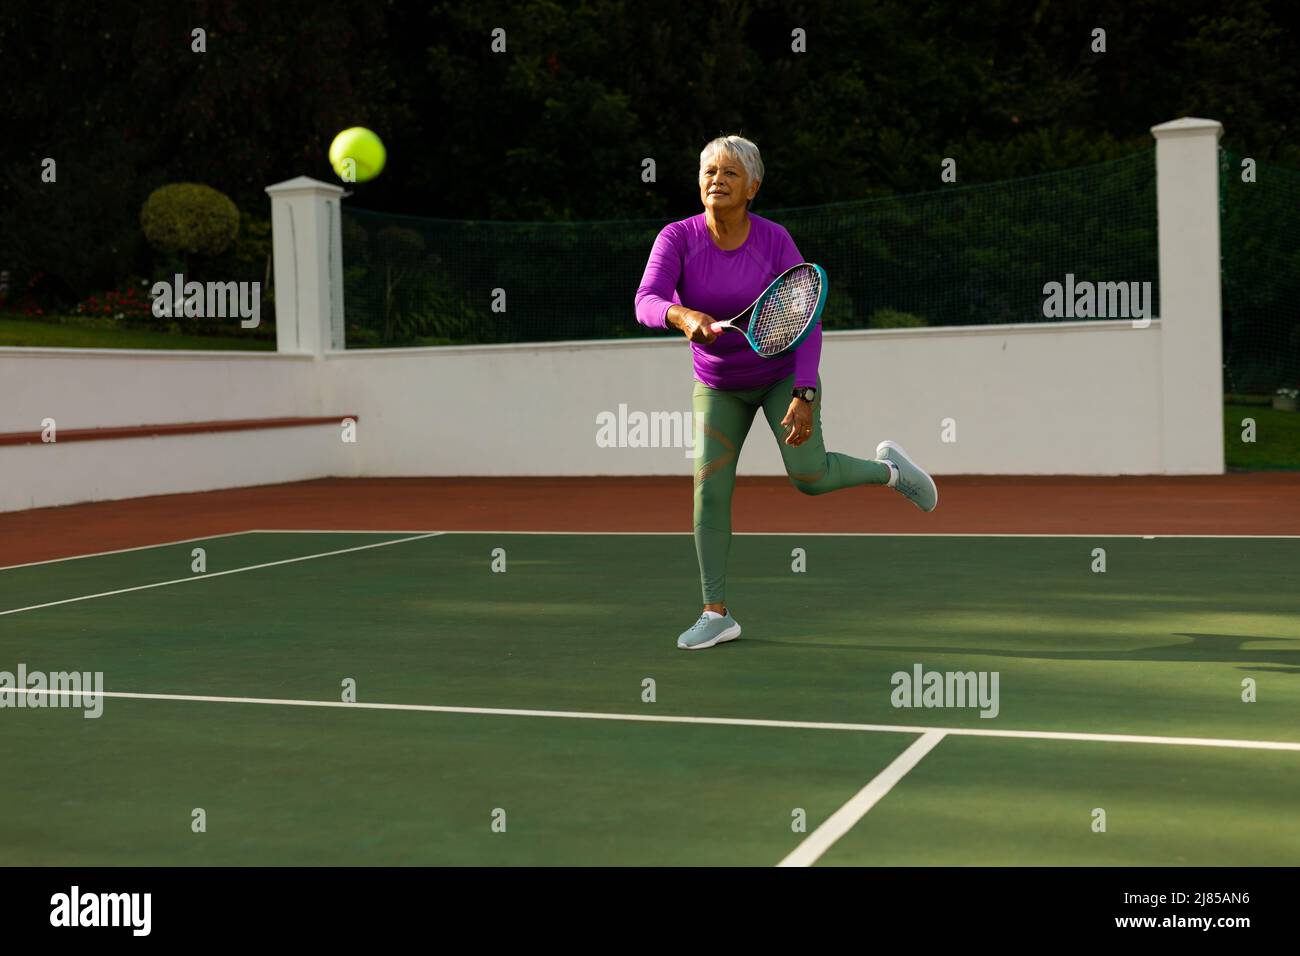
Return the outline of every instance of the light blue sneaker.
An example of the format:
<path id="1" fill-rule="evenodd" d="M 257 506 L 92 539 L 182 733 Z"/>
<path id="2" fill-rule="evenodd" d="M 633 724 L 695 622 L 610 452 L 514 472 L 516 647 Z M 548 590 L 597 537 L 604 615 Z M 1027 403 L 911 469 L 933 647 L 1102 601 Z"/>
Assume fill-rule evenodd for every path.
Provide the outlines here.
<path id="1" fill-rule="evenodd" d="M 876 458 L 894 463 L 898 471 L 897 478 L 891 486 L 910 500 L 924 512 L 932 512 L 937 507 L 938 495 L 937 488 L 931 476 L 913 462 L 903 449 L 893 441 L 881 441 L 876 450 Z"/>
<path id="2" fill-rule="evenodd" d="M 720 643 L 733 640 L 741 635 L 741 627 L 728 611 L 725 615 L 705 611 L 693 626 L 679 636 L 677 643 L 679 649 L 695 650 L 708 648 Z"/>

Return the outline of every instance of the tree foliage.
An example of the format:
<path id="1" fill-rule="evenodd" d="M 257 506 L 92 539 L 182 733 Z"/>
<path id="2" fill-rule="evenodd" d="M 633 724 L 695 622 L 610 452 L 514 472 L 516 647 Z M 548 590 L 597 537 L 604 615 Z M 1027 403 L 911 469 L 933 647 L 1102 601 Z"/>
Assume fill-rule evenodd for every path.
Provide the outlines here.
<path id="1" fill-rule="evenodd" d="M 389 148 L 389 166 L 376 181 L 358 186 L 352 203 L 370 209 L 458 219 L 567 220 L 681 217 L 698 209 L 695 176 L 699 147 L 720 132 L 742 131 L 762 146 L 769 172 L 756 209 L 812 205 L 938 189 L 941 161 L 952 157 L 964 186 L 1117 158 L 1150 145 L 1149 126 L 1182 115 L 1209 116 L 1225 122 L 1224 146 L 1263 162 L 1299 168 L 1300 44 L 1282 0 L 1107 0 L 1085 5 L 1056 0 L 723 0 L 706 4 L 685 0 L 504 0 L 346 3 L 341 0 L 221 0 L 145 7 L 122 1 L 47 0 L 0 8 L 0 95 L 6 121 L 0 177 L 0 264 L 17 278 L 44 270 L 79 294 L 151 268 L 135 211 L 154 189 L 171 182 L 203 182 L 232 197 L 246 217 L 266 218 L 266 185 L 302 174 L 333 182 L 325 151 L 335 131 L 357 124 L 378 130 Z M 56 160 L 57 182 L 41 182 L 41 162 Z M 506 53 L 491 50 L 493 28 L 505 30 Z M 645 158 L 655 159 L 656 182 L 641 181 Z M 807 52 L 790 48 L 795 29 L 806 31 Z M 1106 53 L 1092 51 L 1092 33 L 1105 29 Z M 206 52 L 193 51 L 194 29 L 205 30 Z"/>

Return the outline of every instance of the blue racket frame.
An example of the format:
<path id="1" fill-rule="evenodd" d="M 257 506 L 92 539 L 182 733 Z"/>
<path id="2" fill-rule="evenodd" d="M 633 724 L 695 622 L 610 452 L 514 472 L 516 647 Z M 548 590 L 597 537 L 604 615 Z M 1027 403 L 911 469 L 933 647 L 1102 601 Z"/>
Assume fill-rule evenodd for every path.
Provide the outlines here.
<path id="1" fill-rule="evenodd" d="M 804 262 L 793 266 L 774 279 L 756 301 L 749 311 L 745 327 L 741 329 L 752 349 L 765 358 L 777 358 L 788 354 L 798 348 L 809 336 L 819 323 L 828 295 L 828 280 L 825 270 L 817 264 Z M 811 318 L 806 327 L 794 341 L 779 352 L 768 354 L 762 352 L 750 334 L 749 326 L 764 304 L 771 296 L 785 277 L 792 272 L 809 265 L 816 271 L 820 282 L 818 300 Z"/>

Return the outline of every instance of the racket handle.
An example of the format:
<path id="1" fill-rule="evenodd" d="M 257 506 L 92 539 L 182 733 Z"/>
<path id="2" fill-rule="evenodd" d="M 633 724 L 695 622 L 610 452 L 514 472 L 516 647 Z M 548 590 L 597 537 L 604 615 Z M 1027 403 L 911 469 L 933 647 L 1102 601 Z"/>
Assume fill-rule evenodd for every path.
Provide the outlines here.
<path id="1" fill-rule="evenodd" d="M 722 322 L 715 322 L 709 327 L 714 334 L 720 334 L 727 326 Z"/>

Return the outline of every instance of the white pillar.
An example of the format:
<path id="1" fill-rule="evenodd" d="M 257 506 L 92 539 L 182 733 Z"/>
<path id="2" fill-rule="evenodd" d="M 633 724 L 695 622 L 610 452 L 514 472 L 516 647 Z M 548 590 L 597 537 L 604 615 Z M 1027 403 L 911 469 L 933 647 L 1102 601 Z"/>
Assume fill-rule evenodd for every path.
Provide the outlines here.
<path id="1" fill-rule="evenodd" d="M 341 208 L 342 188 L 303 176 L 266 187 L 272 207 L 273 257 L 278 352 L 323 356 L 325 351 L 344 349 L 342 254 L 341 249 Z"/>
<path id="2" fill-rule="evenodd" d="M 1160 317 L 1163 419 L 1161 461 L 1166 474 L 1220 474 L 1224 473 L 1218 143 L 1223 130 L 1218 121 L 1185 117 L 1150 128 L 1156 142 Z"/>

